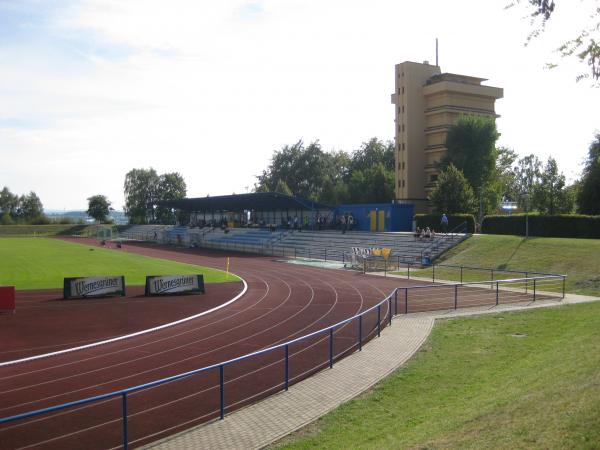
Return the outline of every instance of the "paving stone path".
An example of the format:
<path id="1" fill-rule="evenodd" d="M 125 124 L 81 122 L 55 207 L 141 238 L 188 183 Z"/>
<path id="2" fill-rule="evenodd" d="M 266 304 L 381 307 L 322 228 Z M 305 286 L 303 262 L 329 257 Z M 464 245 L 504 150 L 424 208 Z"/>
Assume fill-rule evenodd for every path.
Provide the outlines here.
<path id="1" fill-rule="evenodd" d="M 353 354 L 336 363 L 332 369 L 326 369 L 307 379 L 291 386 L 287 392 L 281 392 L 259 402 L 229 414 L 224 419 L 201 425 L 144 447 L 148 449 L 174 450 L 189 449 L 209 449 L 213 450 L 256 449 L 263 448 L 320 417 L 340 405 L 365 391 L 408 361 L 418 350 L 430 334 L 436 319 L 460 316 L 484 314 L 595 301 L 600 298 L 568 294 L 563 301 L 540 301 L 527 303 L 412 314 L 394 318 L 392 326 L 384 329 L 380 338 L 375 338 L 364 346 L 362 351 Z"/>

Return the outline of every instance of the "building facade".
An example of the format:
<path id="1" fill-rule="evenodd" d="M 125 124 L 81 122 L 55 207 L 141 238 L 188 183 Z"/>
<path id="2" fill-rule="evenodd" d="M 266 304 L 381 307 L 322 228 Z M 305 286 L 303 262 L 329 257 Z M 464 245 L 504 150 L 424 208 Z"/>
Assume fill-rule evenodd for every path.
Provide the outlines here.
<path id="1" fill-rule="evenodd" d="M 390 98 L 395 107 L 395 166 L 396 170 L 395 195 L 397 202 L 410 202 L 415 204 L 416 212 L 423 212 L 428 210 L 428 196 L 435 186 L 439 172 L 438 164 L 446 153 L 445 141 L 449 129 L 461 115 L 476 115 L 496 118 L 495 101 L 503 97 L 503 89 L 480 84 L 486 79 L 448 73 L 441 73 L 440 66 L 430 65 L 426 60 L 424 63 L 404 62 L 395 66 L 395 91 Z"/>

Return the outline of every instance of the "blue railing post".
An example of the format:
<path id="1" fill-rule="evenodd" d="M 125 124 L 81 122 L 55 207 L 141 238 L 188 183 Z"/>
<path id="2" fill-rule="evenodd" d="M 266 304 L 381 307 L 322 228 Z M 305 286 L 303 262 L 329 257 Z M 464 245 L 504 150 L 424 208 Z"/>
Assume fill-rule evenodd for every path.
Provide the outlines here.
<path id="1" fill-rule="evenodd" d="M 220 419 L 223 420 L 224 418 L 225 407 L 224 394 L 224 366 L 220 364 L 219 368 L 220 374 Z"/>
<path id="2" fill-rule="evenodd" d="M 394 296 L 395 312 L 396 316 L 398 313 L 398 306 L 397 299 L 398 295 L 398 291 L 397 287 L 394 291 Z"/>
<path id="3" fill-rule="evenodd" d="M 500 304 L 499 303 L 499 283 L 497 280 L 496 285 L 496 305 Z"/>
<path id="4" fill-rule="evenodd" d="M 534 277 L 533 282 L 533 301 L 536 301 L 536 280 Z"/>
<path id="5" fill-rule="evenodd" d="M 457 307 L 458 299 L 458 295 L 457 291 L 458 285 L 455 285 L 454 288 L 454 308 L 456 311 Z"/>
<path id="6" fill-rule="evenodd" d="M 408 288 L 405 288 L 405 314 L 408 314 Z"/>
<path id="7" fill-rule="evenodd" d="M 410 269 L 411 263 L 409 262 L 407 262 L 408 274 L 408 275 L 407 279 L 410 280 Z"/>
<path id="8" fill-rule="evenodd" d="M 359 316 L 359 337 L 358 341 L 359 351 L 363 350 L 362 349 L 362 316 L 363 315 Z"/>
<path id="9" fill-rule="evenodd" d="M 122 415 L 123 437 L 123 446 L 124 450 L 128 450 L 128 423 L 127 400 L 127 393 L 123 391 L 122 396 Z"/>
<path id="10" fill-rule="evenodd" d="M 285 378 L 284 383 L 284 387 L 285 391 L 287 391 L 289 387 L 289 344 L 285 344 L 285 367 L 284 374 Z"/>
<path id="11" fill-rule="evenodd" d="M 391 297 L 389 297 L 388 302 L 388 308 L 389 320 L 388 325 L 391 326 L 392 322 L 392 301 Z"/>
<path id="12" fill-rule="evenodd" d="M 377 308 L 378 317 L 377 320 L 377 328 L 378 332 L 377 333 L 378 337 L 380 337 L 381 329 L 381 305 L 379 304 Z"/>
<path id="13" fill-rule="evenodd" d="M 463 266 L 460 266 L 460 283 L 463 284 Z"/>
<path id="14" fill-rule="evenodd" d="M 566 298 L 565 297 L 566 283 L 566 278 L 564 275 L 562 278 L 563 283 L 562 284 L 562 299 Z"/>
<path id="15" fill-rule="evenodd" d="M 525 272 L 526 283 L 525 290 L 526 295 L 528 292 L 528 272 Z"/>
<path id="16" fill-rule="evenodd" d="M 432 264 L 432 282 L 435 283 L 435 264 Z"/>
<path id="17" fill-rule="evenodd" d="M 329 333 L 329 365 L 330 369 L 333 368 L 333 328 L 330 328 Z"/>

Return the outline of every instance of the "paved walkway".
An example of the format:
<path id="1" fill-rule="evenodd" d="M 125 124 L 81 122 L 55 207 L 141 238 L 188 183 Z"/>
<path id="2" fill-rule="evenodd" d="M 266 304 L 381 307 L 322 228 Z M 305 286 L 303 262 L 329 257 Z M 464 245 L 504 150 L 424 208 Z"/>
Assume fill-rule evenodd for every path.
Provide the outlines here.
<path id="1" fill-rule="evenodd" d="M 413 314 L 395 317 L 391 326 L 384 329 L 380 338 L 375 338 L 365 345 L 361 352 L 356 352 L 336 363 L 332 369 L 326 369 L 307 379 L 291 386 L 287 392 L 281 392 L 257 403 L 226 415 L 225 419 L 201 425 L 144 447 L 155 449 L 209 449 L 213 450 L 258 449 L 268 445 L 311 422 L 345 402 L 362 393 L 408 361 L 418 350 L 428 337 L 433 327 L 435 319 L 452 317 L 493 313 L 579 303 L 600 300 L 599 298 L 569 294 L 562 302 L 552 301 L 539 301 L 530 303 L 481 307 Z"/>

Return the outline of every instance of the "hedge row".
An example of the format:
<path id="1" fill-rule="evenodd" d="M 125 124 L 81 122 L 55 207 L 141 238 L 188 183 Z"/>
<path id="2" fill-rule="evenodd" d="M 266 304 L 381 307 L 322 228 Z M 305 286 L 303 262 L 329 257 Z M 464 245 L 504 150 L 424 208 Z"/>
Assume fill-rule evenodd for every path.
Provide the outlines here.
<path id="1" fill-rule="evenodd" d="M 441 231 L 441 214 L 415 214 L 414 218 L 417 227 L 424 228 L 428 227 L 437 232 Z M 457 214 L 453 215 L 447 215 L 449 224 L 448 227 L 448 232 L 466 221 L 467 224 L 467 229 L 468 233 L 475 233 L 475 219 L 473 215 L 469 214 Z"/>
<path id="2" fill-rule="evenodd" d="M 600 238 L 600 216 L 572 215 L 529 215 L 529 236 L 552 237 L 596 238 Z M 516 214 L 511 216 L 493 215 L 484 217 L 482 225 L 482 233 L 491 234 L 518 235 L 525 235 L 526 217 L 524 214 Z"/>
<path id="3" fill-rule="evenodd" d="M 54 224 L 50 225 L 0 225 L 0 236 L 46 236 L 65 235 L 82 234 L 87 227 L 86 225 L 77 225 Z"/>

